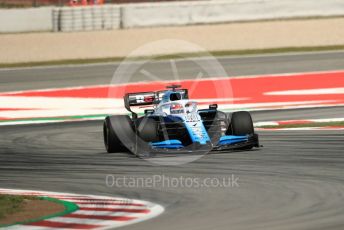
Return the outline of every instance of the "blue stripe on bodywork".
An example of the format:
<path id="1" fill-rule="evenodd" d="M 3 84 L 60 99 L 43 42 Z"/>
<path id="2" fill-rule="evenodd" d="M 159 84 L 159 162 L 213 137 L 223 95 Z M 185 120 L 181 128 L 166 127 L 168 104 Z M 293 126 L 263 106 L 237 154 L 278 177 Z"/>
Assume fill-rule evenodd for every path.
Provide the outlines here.
<path id="1" fill-rule="evenodd" d="M 234 144 L 242 142 L 248 141 L 248 136 L 244 135 L 246 136 L 239 136 L 229 135 L 225 135 L 227 136 L 222 136 L 220 139 L 218 144 L 221 145 L 227 145 Z"/>
<path id="2" fill-rule="evenodd" d="M 155 148 L 166 148 L 173 149 L 182 148 L 184 147 L 181 142 L 182 141 L 176 140 L 165 140 L 167 141 L 157 142 L 151 142 L 150 145 Z"/>

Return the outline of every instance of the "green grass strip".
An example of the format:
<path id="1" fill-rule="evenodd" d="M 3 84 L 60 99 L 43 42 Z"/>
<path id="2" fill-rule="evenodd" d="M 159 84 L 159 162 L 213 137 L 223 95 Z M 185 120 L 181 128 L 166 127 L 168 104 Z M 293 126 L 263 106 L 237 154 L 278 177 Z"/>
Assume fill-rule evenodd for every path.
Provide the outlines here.
<path id="1" fill-rule="evenodd" d="M 44 216 L 39 218 L 31 219 L 24 221 L 6 225 L 0 225 L 0 227 L 6 227 L 15 225 L 19 225 L 31 223 L 40 221 L 51 218 L 67 215 L 68 214 L 76 211 L 80 208 L 74 203 L 70 202 L 53 198 L 49 197 L 38 197 L 39 199 L 44 200 L 50 201 L 56 203 L 63 205 L 65 207 L 64 211 L 49 215 Z"/>
<path id="2" fill-rule="evenodd" d="M 36 197 L 28 196 L 11 195 L 5 194 L 0 194 L 0 219 L 5 217 L 6 215 L 10 215 L 21 210 L 23 201 L 26 199 L 32 200 L 36 199 Z"/>
<path id="3" fill-rule="evenodd" d="M 180 53 L 168 55 L 146 56 L 141 56 L 133 58 L 127 59 L 133 61 L 137 61 L 150 59 L 155 60 L 163 60 L 176 59 L 198 57 L 212 55 L 216 57 L 238 55 L 272 54 L 279 53 L 302 52 L 334 51 L 332 50 L 344 50 L 344 45 L 335 45 L 331 46 L 322 46 L 300 47 L 289 47 L 279 48 L 257 49 L 238 50 L 212 51 L 208 53 Z M 43 66 L 62 65 L 85 64 L 100 63 L 119 62 L 125 60 L 125 57 L 110 57 L 106 58 L 77 59 L 56 60 L 52 61 L 29 62 L 13 63 L 1 63 L 0 68 L 6 68 Z"/>

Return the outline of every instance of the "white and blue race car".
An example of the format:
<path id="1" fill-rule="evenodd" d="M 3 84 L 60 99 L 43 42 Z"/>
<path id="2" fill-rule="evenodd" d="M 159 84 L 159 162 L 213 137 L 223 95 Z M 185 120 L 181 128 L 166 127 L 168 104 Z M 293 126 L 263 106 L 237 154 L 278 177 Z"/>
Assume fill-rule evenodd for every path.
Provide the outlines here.
<path id="1" fill-rule="evenodd" d="M 197 102 L 188 99 L 188 89 L 181 89 L 179 85 L 171 85 L 165 90 L 154 92 L 148 92 L 130 93 L 125 95 L 124 100 L 126 109 L 131 112 L 131 116 L 125 115 L 115 115 L 106 117 L 103 128 L 104 141 L 107 152 L 111 153 L 116 152 L 130 151 L 137 155 L 140 155 L 152 152 L 187 152 L 238 149 L 243 150 L 251 149 L 254 147 L 259 147 L 258 135 L 255 133 L 251 116 L 249 112 L 243 111 L 228 113 L 217 110 L 217 104 L 211 104 L 208 109 L 198 109 Z M 144 115 L 140 116 L 131 109 L 136 106 L 153 106 L 153 109 L 144 109 Z"/>

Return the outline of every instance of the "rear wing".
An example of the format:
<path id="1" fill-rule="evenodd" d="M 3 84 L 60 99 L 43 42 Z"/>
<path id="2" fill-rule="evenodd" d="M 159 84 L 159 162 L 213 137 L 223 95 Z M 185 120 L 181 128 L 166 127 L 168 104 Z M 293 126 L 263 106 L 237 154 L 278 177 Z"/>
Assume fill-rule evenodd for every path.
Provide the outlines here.
<path id="1" fill-rule="evenodd" d="M 125 103 L 125 107 L 130 111 L 130 107 L 133 106 L 139 106 L 150 105 L 154 104 L 155 100 L 156 100 L 157 96 L 155 92 L 140 92 L 136 93 L 130 93 L 126 94 L 124 99 Z"/>
<path id="2" fill-rule="evenodd" d="M 162 90 L 164 91 L 150 92 L 145 92 L 129 93 L 125 94 L 124 99 L 125 108 L 130 112 L 132 113 L 133 117 L 137 117 L 137 115 L 133 110 L 132 112 L 131 107 L 140 106 L 147 106 L 157 104 L 163 99 L 164 94 L 171 90 Z M 177 89 L 176 92 L 180 92 L 182 99 L 188 99 L 188 90 L 186 89 Z"/>

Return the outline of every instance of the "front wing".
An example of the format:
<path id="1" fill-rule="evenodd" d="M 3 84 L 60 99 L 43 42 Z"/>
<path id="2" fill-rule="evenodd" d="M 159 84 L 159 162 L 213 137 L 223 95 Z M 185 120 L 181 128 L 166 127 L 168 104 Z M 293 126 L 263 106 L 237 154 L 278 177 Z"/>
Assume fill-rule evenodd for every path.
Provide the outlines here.
<path id="1" fill-rule="evenodd" d="M 168 140 L 160 142 L 153 142 L 149 144 L 151 148 L 155 152 L 161 152 L 165 151 L 170 152 L 184 152 L 203 151 L 207 151 L 218 150 L 216 151 L 225 150 L 246 149 L 254 147 L 259 147 L 259 139 L 257 134 L 253 134 L 249 135 L 239 136 L 230 135 L 222 136 L 217 142 L 217 144 L 208 143 L 204 145 L 198 143 L 194 143 L 188 146 L 183 146 L 180 140 Z"/>

